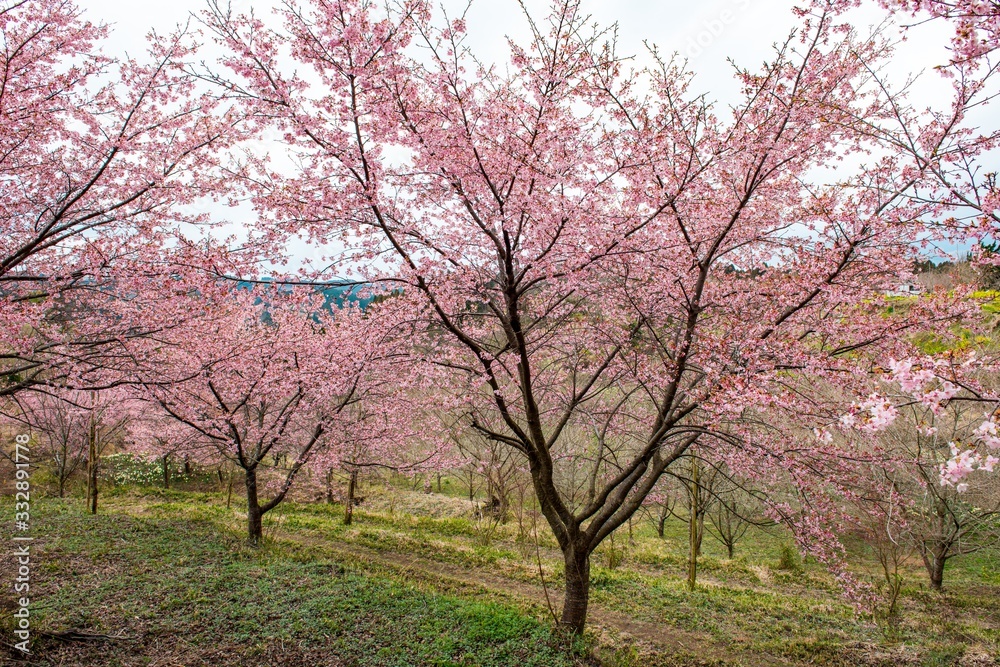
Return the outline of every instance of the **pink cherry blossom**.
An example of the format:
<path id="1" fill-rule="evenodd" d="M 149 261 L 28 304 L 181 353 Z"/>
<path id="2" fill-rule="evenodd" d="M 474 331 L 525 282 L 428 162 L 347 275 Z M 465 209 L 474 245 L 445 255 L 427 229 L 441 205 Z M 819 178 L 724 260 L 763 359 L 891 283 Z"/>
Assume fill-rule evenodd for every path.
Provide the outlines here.
<path id="1" fill-rule="evenodd" d="M 932 294 L 892 311 L 885 297 L 910 270 L 922 244 L 947 240 L 952 226 L 931 224 L 948 206 L 923 194 L 942 189 L 935 164 L 974 160 L 986 144 L 976 142 L 965 111 L 980 103 L 978 88 L 961 86 L 936 109 L 915 108 L 900 91 L 878 78 L 894 55 L 889 36 L 856 31 L 841 14 L 841 3 L 817 2 L 796 12 L 799 29 L 761 68 L 736 70 L 741 99 L 723 109 L 699 95 L 683 63 L 654 57 L 648 67 L 633 67 L 597 38 L 577 1 L 554 2 L 525 45 L 511 42 L 507 67 L 484 67 L 461 37 L 461 27 L 435 21 L 428 1 L 409 0 L 386 7 L 364 0 L 293 3 L 270 21 L 210 9 L 203 19 L 228 56 L 206 79 L 241 93 L 246 115 L 282 134 L 298 168 L 292 173 L 276 174 L 265 161 L 250 165 L 245 184 L 269 234 L 305 235 L 318 244 L 349 241 L 338 256 L 373 283 L 400 286 L 413 304 L 413 354 L 436 368 L 433 399 L 459 423 L 525 457 L 540 507 L 564 555 L 567 587 L 562 619 L 575 631 L 583 631 L 588 601 L 590 553 L 639 508 L 671 465 L 692 449 L 772 484 L 784 477 L 804 496 L 816 486 L 815 460 L 828 461 L 836 479 L 851 476 L 837 465 L 840 444 L 818 431 L 805 445 L 801 434 L 836 423 L 870 437 L 892 425 L 900 409 L 874 366 L 892 358 L 898 380 L 936 407 L 956 396 L 943 369 L 915 361 L 914 332 L 943 332 L 977 306 L 953 295 Z M 833 567 L 842 562 L 820 515 L 800 513 L 788 521 Z M 594 496 L 581 504 L 559 484 L 560 471 L 584 466 L 593 461 Z M 581 433 L 597 433 L 598 456 Z M 835 181 L 817 175 L 837 164 Z"/>

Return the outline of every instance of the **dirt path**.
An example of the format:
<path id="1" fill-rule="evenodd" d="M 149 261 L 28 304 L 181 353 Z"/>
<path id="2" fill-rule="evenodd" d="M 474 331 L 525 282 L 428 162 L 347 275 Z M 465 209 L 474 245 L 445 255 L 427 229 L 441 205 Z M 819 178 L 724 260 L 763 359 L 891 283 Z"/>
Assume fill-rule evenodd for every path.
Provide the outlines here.
<path id="1" fill-rule="evenodd" d="M 546 606 L 546 595 L 553 611 L 561 609 L 562 595 L 558 587 L 534 585 L 481 570 L 466 569 L 452 564 L 439 562 L 406 553 L 381 551 L 331 538 L 323 538 L 279 531 L 274 536 L 279 539 L 320 549 L 335 555 L 339 554 L 363 561 L 367 561 L 430 583 L 453 582 L 466 586 L 479 587 L 524 604 Z M 662 652 L 696 657 L 699 662 L 710 664 L 721 662 L 736 665 L 760 665 L 766 667 L 795 664 L 769 656 L 759 654 L 749 655 L 734 651 L 715 640 L 709 633 L 688 631 L 663 624 L 639 620 L 591 602 L 588 621 L 594 625 L 628 635 Z"/>

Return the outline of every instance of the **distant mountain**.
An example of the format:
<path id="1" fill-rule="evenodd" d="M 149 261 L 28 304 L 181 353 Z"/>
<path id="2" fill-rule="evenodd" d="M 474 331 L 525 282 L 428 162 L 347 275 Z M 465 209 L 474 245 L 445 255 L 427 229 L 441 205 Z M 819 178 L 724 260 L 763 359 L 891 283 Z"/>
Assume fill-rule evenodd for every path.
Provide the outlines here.
<path id="1" fill-rule="evenodd" d="M 236 289 L 244 289 L 248 291 L 275 289 L 279 294 L 283 292 L 288 293 L 297 287 L 310 286 L 323 295 L 323 303 L 320 309 L 332 315 L 335 311 L 343 308 L 348 305 L 355 305 L 364 311 L 375 299 L 376 295 L 369 284 L 345 280 L 335 280 L 324 282 L 297 282 L 293 284 L 285 282 L 277 282 L 270 278 L 264 278 L 258 281 L 250 281 L 240 280 L 236 282 Z M 264 303 L 266 294 L 259 294 L 255 300 L 256 304 Z"/>

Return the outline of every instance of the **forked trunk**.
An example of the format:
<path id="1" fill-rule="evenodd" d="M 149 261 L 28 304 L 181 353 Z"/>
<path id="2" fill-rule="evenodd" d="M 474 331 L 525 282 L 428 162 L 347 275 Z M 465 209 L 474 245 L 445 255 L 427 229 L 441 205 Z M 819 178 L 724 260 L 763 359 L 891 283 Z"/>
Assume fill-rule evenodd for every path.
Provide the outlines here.
<path id="1" fill-rule="evenodd" d="M 589 554 L 570 549 L 564 551 L 565 571 L 565 597 L 561 621 L 563 625 L 567 627 L 576 635 L 581 635 L 584 631 L 588 609 L 590 580 L 589 575 Z"/>

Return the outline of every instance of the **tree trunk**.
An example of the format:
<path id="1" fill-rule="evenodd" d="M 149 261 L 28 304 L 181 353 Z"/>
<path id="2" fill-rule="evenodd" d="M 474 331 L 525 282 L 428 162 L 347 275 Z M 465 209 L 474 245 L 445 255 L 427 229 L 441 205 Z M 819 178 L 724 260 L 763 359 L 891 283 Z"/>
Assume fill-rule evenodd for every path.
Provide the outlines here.
<path id="1" fill-rule="evenodd" d="M 689 540 L 689 552 L 687 585 L 689 590 L 694 590 L 696 584 L 697 570 L 697 560 L 701 544 L 700 534 L 698 522 L 699 509 L 699 493 L 698 468 L 697 464 L 693 462 L 691 471 L 692 477 L 690 487 Z"/>
<path id="2" fill-rule="evenodd" d="M 326 484 L 326 502 L 329 504 L 333 504 L 334 500 L 333 489 L 333 478 L 334 472 L 333 467 L 327 471 L 325 480 Z"/>
<path id="3" fill-rule="evenodd" d="M 699 512 L 696 527 L 696 554 L 699 558 L 702 554 L 702 550 L 704 533 L 704 513 L 699 500 Z"/>
<path id="4" fill-rule="evenodd" d="M 355 469 L 350 471 L 348 486 L 348 492 L 345 505 L 345 513 L 344 524 L 349 525 L 352 523 L 353 509 L 355 502 L 355 496 L 357 481 L 357 470 Z"/>
<path id="5" fill-rule="evenodd" d="M 89 509 L 91 514 L 97 514 L 98 502 L 98 465 L 96 459 L 91 467 L 90 482 Z"/>
<path id="6" fill-rule="evenodd" d="M 88 436 L 88 465 L 87 476 L 88 480 L 87 495 L 87 503 L 90 513 L 97 514 L 98 496 L 98 489 L 97 485 L 98 477 L 98 464 L 97 427 L 95 419 L 91 418 L 90 429 Z"/>
<path id="7" fill-rule="evenodd" d="M 234 483 L 235 469 L 232 469 L 229 476 L 227 495 L 227 501 L 226 506 L 228 510 L 231 506 L 231 502 L 232 494 Z"/>
<path id="8" fill-rule="evenodd" d="M 936 590 L 940 591 L 943 587 L 944 560 L 936 559 L 929 571 L 931 585 Z"/>
<path id="9" fill-rule="evenodd" d="M 688 589 L 693 591 L 696 585 L 698 552 L 697 545 L 697 532 L 696 523 L 693 519 L 689 521 L 689 549 L 688 562 L 687 585 Z"/>
<path id="10" fill-rule="evenodd" d="M 585 628 L 589 597 L 589 554 L 571 548 L 564 551 L 565 573 L 565 597 L 561 621 L 563 625 L 569 627 L 574 634 L 581 635 Z"/>
<path id="11" fill-rule="evenodd" d="M 165 454 L 162 458 L 162 466 L 164 486 L 165 489 L 169 489 L 170 481 L 169 454 Z"/>
<path id="12" fill-rule="evenodd" d="M 248 537 L 251 544 L 255 546 L 260 544 L 262 537 L 262 514 L 259 502 L 255 469 L 248 469 L 246 472 L 246 483 L 248 518 Z"/>
<path id="13" fill-rule="evenodd" d="M 930 583 L 933 589 L 940 591 L 943 586 L 943 576 L 946 559 L 940 549 L 931 548 L 933 549 L 925 549 L 922 555 L 925 566 L 929 576 Z"/>
<path id="14" fill-rule="evenodd" d="M 728 553 L 728 557 L 731 561 L 734 557 L 734 542 L 730 541 L 727 541 L 726 545 Z"/>

